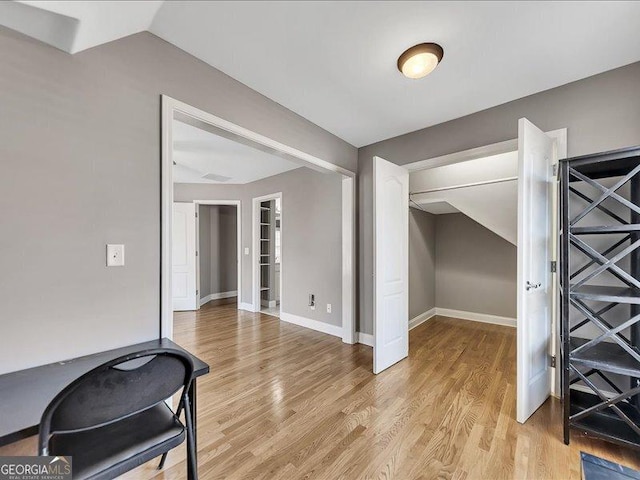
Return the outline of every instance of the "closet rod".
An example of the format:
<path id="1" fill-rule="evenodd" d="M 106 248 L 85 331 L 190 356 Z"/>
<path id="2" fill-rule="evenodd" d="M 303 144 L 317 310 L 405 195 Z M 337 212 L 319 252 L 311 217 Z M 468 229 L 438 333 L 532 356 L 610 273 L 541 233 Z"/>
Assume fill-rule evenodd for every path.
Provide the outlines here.
<path id="1" fill-rule="evenodd" d="M 500 183 L 517 180 L 517 177 L 507 177 L 498 179 L 482 181 L 465 184 L 453 186 L 443 187 L 436 188 L 428 190 L 415 192 L 410 192 L 409 196 L 410 195 L 423 194 L 435 192 L 469 187 L 482 185 L 486 185 L 491 184 Z"/>

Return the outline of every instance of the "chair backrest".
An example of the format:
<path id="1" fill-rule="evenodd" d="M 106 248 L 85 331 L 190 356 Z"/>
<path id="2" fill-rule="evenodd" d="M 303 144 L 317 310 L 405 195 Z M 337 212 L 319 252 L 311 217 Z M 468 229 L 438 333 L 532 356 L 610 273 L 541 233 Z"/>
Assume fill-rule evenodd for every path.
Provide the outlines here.
<path id="1" fill-rule="evenodd" d="M 45 410 L 40 423 L 40 454 L 46 451 L 50 434 L 85 430 L 109 424 L 148 409 L 169 398 L 182 388 L 182 396 L 186 392 L 192 379 L 194 366 L 190 356 L 180 350 L 164 348 L 159 348 L 132 353 L 110 361 L 88 372 L 64 388 L 51 402 Z"/>

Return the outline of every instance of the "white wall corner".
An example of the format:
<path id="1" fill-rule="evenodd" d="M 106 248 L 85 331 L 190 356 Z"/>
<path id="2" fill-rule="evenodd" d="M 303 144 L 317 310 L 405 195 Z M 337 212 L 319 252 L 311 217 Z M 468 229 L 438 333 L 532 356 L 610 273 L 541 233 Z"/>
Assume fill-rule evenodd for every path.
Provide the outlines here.
<path id="1" fill-rule="evenodd" d="M 511 327 L 515 328 L 517 323 L 515 318 L 505 317 L 495 315 L 472 312 L 461 311 L 457 310 L 436 307 L 436 315 L 460 319 L 499 325 Z"/>
<path id="2" fill-rule="evenodd" d="M 427 321 L 436 315 L 436 308 L 434 307 L 429 310 L 420 314 L 413 318 L 409 320 L 409 331 L 415 328 L 423 323 Z"/>
<path id="3" fill-rule="evenodd" d="M 341 338 L 343 332 L 342 327 L 303 317 L 281 311 L 280 316 L 280 320 L 317 331 Z"/>
<path id="4" fill-rule="evenodd" d="M 372 334 L 368 334 L 360 332 L 356 332 L 357 342 L 358 343 L 373 347 L 374 342 L 374 338 Z"/>

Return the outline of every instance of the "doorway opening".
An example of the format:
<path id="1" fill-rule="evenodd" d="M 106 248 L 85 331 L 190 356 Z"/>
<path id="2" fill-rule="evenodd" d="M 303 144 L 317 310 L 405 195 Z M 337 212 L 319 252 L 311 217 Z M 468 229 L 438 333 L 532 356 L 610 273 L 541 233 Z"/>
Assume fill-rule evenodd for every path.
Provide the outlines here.
<path id="1" fill-rule="evenodd" d="M 242 225 L 240 221 L 241 215 L 241 206 L 239 201 L 220 201 L 196 200 L 197 232 L 197 290 L 199 294 L 199 307 L 216 300 L 230 299 L 224 304 L 233 303 L 238 306 L 238 296 L 242 286 L 241 251 Z"/>
<path id="2" fill-rule="evenodd" d="M 172 268 L 173 300 L 173 311 L 194 311 L 214 300 L 233 299 L 236 303 L 242 283 L 242 271 L 240 267 L 240 251 L 239 247 L 241 235 L 241 206 L 239 201 L 226 201 L 196 200 L 192 202 L 174 202 L 173 207 L 174 220 L 172 234 L 173 264 Z"/>
<path id="3" fill-rule="evenodd" d="M 517 421 L 524 422 L 551 393 L 558 392 L 558 374 L 553 371 L 551 358 L 558 348 L 557 304 L 557 290 L 551 262 L 557 259 L 557 190 L 553 168 L 559 159 L 566 157 L 566 129 L 546 134 L 525 119 L 520 119 L 518 139 L 406 165 L 411 205 L 441 217 L 452 216 L 490 232 L 506 246 L 510 243 L 516 245 L 515 275 L 510 280 L 507 306 L 510 310 L 507 315 L 500 312 L 468 312 L 468 301 L 474 297 L 478 306 L 488 301 L 483 291 L 489 282 L 482 278 L 472 278 L 470 269 L 466 287 L 449 280 L 438 296 L 434 291 L 430 302 L 416 311 L 407 328 L 418 325 L 437 314 L 482 322 L 515 325 L 517 342 Z M 452 251 L 449 259 L 459 264 L 440 274 L 465 275 L 465 254 L 473 255 L 466 261 L 482 264 L 482 250 L 478 249 L 482 232 L 466 233 L 470 241 L 465 250 Z M 391 334 L 399 330 L 389 328 L 391 303 L 386 311 L 375 302 L 374 327 L 374 357 L 376 348 L 389 351 Z M 374 299 L 384 289 L 385 273 L 394 271 L 383 248 L 384 240 L 374 245 L 374 270 L 379 278 L 374 278 Z M 459 224 L 451 233 L 451 239 L 440 242 L 450 251 L 455 245 L 456 235 L 464 235 Z M 374 205 L 377 205 L 375 186 L 383 185 L 381 191 L 388 196 L 395 194 L 392 190 L 384 190 L 384 180 L 376 176 L 374 167 Z M 408 341 L 405 350 L 398 346 L 391 359 L 397 361 L 408 354 Z M 406 290 L 410 291 L 411 276 L 407 273 Z M 407 254 L 407 262 L 415 267 L 415 259 L 409 259 Z M 397 280 L 398 292 L 405 288 Z M 374 222 L 381 221 L 374 211 Z M 401 179 L 401 172 L 395 172 L 396 177 Z M 430 233 L 435 243 L 436 232 Z M 457 302 L 457 307 L 446 302 Z M 497 290 L 506 291 L 498 285 Z"/>
<path id="4" fill-rule="evenodd" d="M 410 275 L 409 302 L 410 328 L 414 328 L 435 315 L 515 327 L 517 311 L 516 296 L 517 270 L 517 255 L 518 151 L 512 151 L 410 173 L 409 254 Z"/>
<path id="5" fill-rule="evenodd" d="M 238 310 L 275 316 L 281 320 L 341 337 L 345 343 L 355 343 L 354 299 L 355 295 L 354 255 L 355 243 L 355 202 L 354 173 L 226 121 L 163 95 L 162 229 L 161 298 L 160 336 L 171 338 L 173 334 L 173 314 L 176 297 L 183 295 L 193 299 L 190 304 L 176 309 L 190 311 L 222 301 L 235 301 Z M 203 229 L 204 211 L 217 205 L 218 225 L 223 211 L 236 209 L 236 250 L 222 250 L 218 243 L 218 259 L 225 262 L 225 279 L 219 271 L 207 274 L 203 248 L 190 238 L 205 242 L 195 231 L 197 224 Z M 324 233 L 311 240 L 305 238 L 306 220 L 309 216 L 331 227 L 326 229 L 328 244 L 322 245 Z M 307 305 L 308 291 L 323 297 L 327 306 L 319 311 Z M 333 255 L 328 263 L 312 253 L 327 247 Z M 292 218 L 291 227 L 284 227 L 282 207 L 291 209 Z M 216 292 L 206 290 L 207 278 L 210 285 L 225 280 Z M 232 290 L 233 276 L 230 272 L 233 261 L 237 266 L 236 287 Z M 174 241 L 174 232 L 184 230 L 182 243 Z M 310 241 L 319 244 L 310 251 L 304 247 Z M 231 236 L 233 228 L 228 225 L 222 230 Z M 257 217 L 254 199 L 259 199 Z M 218 239 L 226 245 L 235 242 Z M 209 233 L 212 215 L 209 211 Z M 260 242 L 271 246 L 261 248 Z M 288 260 L 292 267 L 284 268 Z"/>
<path id="6" fill-rule="evenodd" d="M 280 310 L 282 291 L 282 193 L 253 198 L 254 248 L 256 254 L 254 258 L 254 295 L 260 312 L 269 315 L 280 318 Z"/>

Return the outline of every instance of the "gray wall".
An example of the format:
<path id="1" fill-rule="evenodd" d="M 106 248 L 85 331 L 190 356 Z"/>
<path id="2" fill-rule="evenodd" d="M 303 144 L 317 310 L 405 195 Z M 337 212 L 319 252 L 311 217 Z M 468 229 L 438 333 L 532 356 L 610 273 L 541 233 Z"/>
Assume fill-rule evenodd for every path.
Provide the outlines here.
<path id="1" fill-rule="evenodd" d="M 409 208 L 409 319 L 413 318 L 435 307 L 516 318 L 516 247 L 478 223 L 463 214 L 433 215 L 415 208 Z"/>
<path id="2" fill-rule="evenodd" d="M 515 318 L 516 314 L 516 294 L 517 250 L 515 246 L 463 214 L 436 215 L 436 236 L 435 303 L 438 308 L 443 308 Z"/>
<path id="3" fill-rule="evenodd" d="M 199 252 L 200 280 L 200 299 L 212 294 L 235 291 L 237 290 L 237 230 L 236 219 L 237 215 L 235 206 L 213 205 L 199 205 Z"/>
<path id="4" fill-rule="evenodd" d="M 415 208 L 409 208 L 409 319 L 413 318 L 436 307 L 436 216 Z"/>
<path id="5" fill-rule="evenodd" d="M 336 174 L 321 173 L 304 167 L 243 185 L 174 184 L 174 201 L 211 200 L 241 200 L 242 220 L 242 290 L 239 301 L 248 303 L 252 301 L 252 279 L 251 256 L 244 255 L 244 248 L 252 249 L 252 198 L 282 191 L 282 280 L 281 311 L 340 326 L 342 315 L 342 291 L 341 222 L 342 178 Z M 316 308 L 313 312 L 308 306 L 308 293 L 316 294 Z M 326 312 L 326 303 L 332 303 L 332 314 Z"/>
<path id="6" fill-rule="evenodd" d="M 400 165 L 516 138 L 518 118 L 525 117 L 545 131 L 568 127 L 568 155 L 573 156 L 640 144 L 640 62 L 517 100 L 461 118 L 360 148 L 358 153 L 359 267 L 359 331 L 372 334 L 372 313 L 373 291 L 372 272 L 373 252 L 370 240 L 373 232 L 372 211 L 372 158 L 377 155 Z"/>
<path id="7" fill-rule="evenodd" d="M 149 33 L 142 33 L 84 51 L 73 56 L 5 28 L 0 28 L 0 56 L 3 70 L 0 76 L 0 156 L 3 165 L 0 177 L 0 202 L 3 206 L 0 234 L 0 297 L 3 347 L 0 351 L 0 373 L 10 371 L 155 338 L 159 333 L 160 117 L 160 94 L 165 94 L 325 160 L 355 170 L 357 149 L 213 68 Z M 105 268 L 105 244 L 123 242 L 126 246 L 126 267 Z"/>

